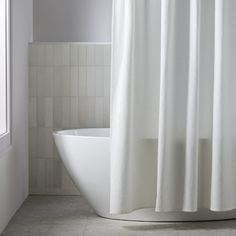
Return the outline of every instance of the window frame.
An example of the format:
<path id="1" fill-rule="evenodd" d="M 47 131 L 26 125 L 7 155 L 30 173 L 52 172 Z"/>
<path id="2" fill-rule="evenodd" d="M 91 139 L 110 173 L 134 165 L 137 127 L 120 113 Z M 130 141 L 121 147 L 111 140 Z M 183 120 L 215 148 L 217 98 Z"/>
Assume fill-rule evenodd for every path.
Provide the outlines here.
<path id="1" fill-rule="evenodd" d="M 6 131 L 5 133 L 0 135 L 0 153 L 10 148 L 12 139 L 11 134 L 11 122 L 12 124 L 11 117 L 11 96 L 12 92 L 11 85 L 11 25 L 10 20 L 11 16 L 10 5 L 10 0 L 5 0 L 5 8 L 6 16 L 5 14 L 6 20 L 6 35 L 5 33 L 6 41 L 6 54 L 5 52 L 6 58 Z"/>

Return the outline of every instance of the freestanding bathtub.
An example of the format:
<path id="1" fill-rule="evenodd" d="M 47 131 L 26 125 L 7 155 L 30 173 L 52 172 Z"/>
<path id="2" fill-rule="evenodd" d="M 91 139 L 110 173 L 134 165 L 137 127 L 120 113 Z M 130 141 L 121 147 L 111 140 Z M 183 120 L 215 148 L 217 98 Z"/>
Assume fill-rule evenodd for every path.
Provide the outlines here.
<path id="1" fill-rule="evenodd" d="M 199 211 L 193 213 L 181 212 L 158 213 L 151 208 L 140 209 L 128 214 L 123 214 L 115 215 L 109 214 L 109 203 L 110 181 L 110 140 L 109 129 L 103 129 L 98 128 L 94 129 L 65 130 L 54 132 L 54 139 L 60 155 L 64 164 L 76 186 L 78 187 L 81 193 L 87 200 L 99 216 L 114 219 L 146 221 L 191 221 L 214 220 L 236 218 L 236 210 L 225 212 L 213 212 L 206 209 L 199 209 Z"/>

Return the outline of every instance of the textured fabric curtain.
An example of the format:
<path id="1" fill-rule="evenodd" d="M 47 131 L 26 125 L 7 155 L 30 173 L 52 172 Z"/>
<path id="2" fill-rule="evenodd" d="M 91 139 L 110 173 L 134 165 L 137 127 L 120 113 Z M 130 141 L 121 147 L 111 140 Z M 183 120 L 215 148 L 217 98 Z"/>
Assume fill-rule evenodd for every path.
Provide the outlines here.
<path id="1" fill-rule="evenodd" d="M 226 211 L 236 208 L 236 22 L 236 0 L 114 0 L 113 11 L 112 99 L 111 138 L 111 178 L 110 209 L 111 213 L 124 213 L 142 208 L 151 207 L 161 212 L 174 211 L 195 211 L 199 208 L 206 208 L 216 211 Z"/>

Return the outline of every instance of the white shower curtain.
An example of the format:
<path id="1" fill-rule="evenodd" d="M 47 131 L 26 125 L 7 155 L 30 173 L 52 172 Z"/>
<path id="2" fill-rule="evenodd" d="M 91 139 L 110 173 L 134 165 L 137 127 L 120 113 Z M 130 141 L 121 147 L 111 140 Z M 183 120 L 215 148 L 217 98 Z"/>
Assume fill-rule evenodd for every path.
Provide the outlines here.
<path id="1" fill-rule="evenodd" d="M 112 67 L 111 163 L 111 178 L 110 209 L 111 213 L 125 213 L 141 208 L 152 207 L 161 212 L 174 211 L 196 211 L 200 208 L 206 208 L 215 211 L 226 211 L 236 208 L 236 13 L 236 0 L 114 0 L 113 9 L 113 44 Z"/>

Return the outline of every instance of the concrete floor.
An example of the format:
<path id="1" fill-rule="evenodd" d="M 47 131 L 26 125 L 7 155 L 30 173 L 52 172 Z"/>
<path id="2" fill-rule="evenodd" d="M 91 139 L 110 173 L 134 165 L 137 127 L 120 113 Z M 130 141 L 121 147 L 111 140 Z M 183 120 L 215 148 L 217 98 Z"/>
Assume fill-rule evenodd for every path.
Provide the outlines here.
<path id="1" fill-rule="evenodd" d="M 4 236 L 131 236 L 135 235 L 140 236 L 148 235 L 167 236 L 197 236 L 201 235 L 212 236 L 236 236 L 236 220 L 210 222 L 182 223 L 168 223 L 164 224 L 158 223 L 147 223 L 120 221 L 104 219 L 96 216 L 92 209 L 82 197 L 58 196 L 30 196 L 15 215 L 5 230 L 1 235 Z"/>

